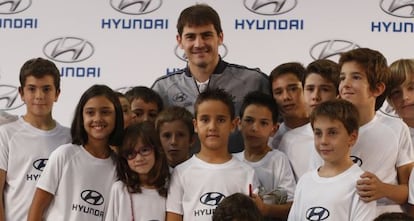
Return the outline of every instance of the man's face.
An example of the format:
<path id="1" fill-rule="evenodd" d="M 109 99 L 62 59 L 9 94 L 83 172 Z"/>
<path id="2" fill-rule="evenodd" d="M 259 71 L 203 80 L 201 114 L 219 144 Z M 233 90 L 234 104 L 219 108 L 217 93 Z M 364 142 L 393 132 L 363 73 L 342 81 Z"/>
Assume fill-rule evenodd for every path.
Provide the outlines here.
<path id="1" fill-rule="evenodd" d="M 180 47 L 184 50 L 190 66 L 196 66 L 202 68 L 204 68 L 210 65 L 216 65 L 218 61 L 219 57 L 218 47 L 222 44 L 223 40 L 223 33 L 217 33 L 212 23 L 207 25 L 197 26 L 190 26 L 186 25 L 183 29 L 182 35 L 177 35 L 177 41 Z"/>

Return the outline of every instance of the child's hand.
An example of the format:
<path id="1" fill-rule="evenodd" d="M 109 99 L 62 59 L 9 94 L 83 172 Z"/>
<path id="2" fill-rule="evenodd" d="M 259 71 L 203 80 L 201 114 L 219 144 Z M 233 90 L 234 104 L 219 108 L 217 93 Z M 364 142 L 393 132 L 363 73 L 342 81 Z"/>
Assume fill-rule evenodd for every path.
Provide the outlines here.
<path id="1" fill-rule="evenodd" d="M 357 181 L 357 186 L 356 186 L 358 194 L 360 195 L 361 200 L 365 201 L 363 202 L 368 202 L 379 199 L 385 196 L 385 195 L 382 190 L 383 190 L 382 186 L 383 188 L 384 183 L 380 181 L 376 175 L 372 173 L 368 172 L 364 172 L 360 177 L 362 178 Z"/>
<path id="2" fill-rule="evenodd" d="M 266 210 L 266 206 L 261 198 L 258 194 L 252 193 L 251 198 L 254 202 L 263 216 L 265 216 L 267 211 Z"/>

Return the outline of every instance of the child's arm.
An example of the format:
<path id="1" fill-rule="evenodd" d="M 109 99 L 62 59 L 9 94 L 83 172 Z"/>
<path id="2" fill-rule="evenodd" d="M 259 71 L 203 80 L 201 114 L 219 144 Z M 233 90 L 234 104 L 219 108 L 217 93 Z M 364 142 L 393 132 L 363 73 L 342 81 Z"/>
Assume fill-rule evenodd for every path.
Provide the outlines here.
<path id="1" fill-rule="evenodd" d="M 275 204 L 269 205 L 271 204 L 265 204 L 260 197 L 256 194 L 252 194 L 252 198 L 258 208 L 263 216 L 268 217 L 278 218 L 287 219 L 290 209 L 292 205 L 292 202 L 287 202 L 284 204 Z"/>
<path id="2" fill-rule="evenodd" d="M 182 215 L 170 212 L 167 212 L 166 217 L 166 221 L 181 221 L 183 220 L 183 216 Z"/>
<path id="3" fill-rule="evenodd" d="M 409 177 L 413 164 L 410 163 L 397 168 L 398 183 L 397 185 L 384 183 L 374 174 L 369 172 L 365 172 L 361 175 L 361 179 L 357 181 L 357 189 L 358 193 L 363 201 L 368 202 L 379 199 L 385 197 L 399 204 L 403 204 L 407 202 L 408 196 L 408 183 Z"/>
<path id="4" fill-rule="evenodd" d="M 0 169 L 0 221 L 4 221 L 5 220 L 5 216 L 4 209 L 5 209 L 4 204 L 4 188 L 6 180 L 6 174 L 7 174 L 5 170 Z"/>
<path id="5" fill-rule="evenodd" d="M 43 216 L 50 204 L 53 199 L 54 195 L 41 189 L 37 188 L 35 192 L 34 196 L 29 212 L 28 217 L 28 221 L 41 221 L 43 220 Z"/>

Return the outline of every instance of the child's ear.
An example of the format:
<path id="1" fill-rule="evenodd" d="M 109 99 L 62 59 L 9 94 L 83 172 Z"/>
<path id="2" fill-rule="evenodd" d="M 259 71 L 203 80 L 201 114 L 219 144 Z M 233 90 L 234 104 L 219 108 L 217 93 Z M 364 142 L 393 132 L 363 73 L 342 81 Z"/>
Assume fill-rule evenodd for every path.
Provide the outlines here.
<path id="1" fill-rule="evenodd" d="M 238 121 L 237 126 L 238 126 L 238 130 L 241 130 L 242 128 L 242 124 L 241 126 L 242 122 L 242 119 L 241 121 L 240 117 L 238 117 Z"/>
<path id="2" fill-rule="evenodd" d="M 197 133 L 198 133 L 197 128 L 197 123 L 196 119 L 193 119 L 194 132 Z"/>
<path id="3" fill-rule="evenodd" d="M 23 89 L 20 85 L 18 88 L 18 91 L 21 97 L 23 96 Z"/>
<path id="4" fill-rule="evenodd" d="M 54 102 L 57 102 L 60 94 L 60 89 L 56 89 L 56 94 Z"/>
<path id="5" fill-rule="evenodd" d="M 349 145 L 350 147 L 354 146 L 358 138 L 358 132 L 359 131 L 355 130 L 354 131 L 350 133 L 349 140 Z"/>
<path id="6" fill-rule="evenodd" d="M 278 130 L 279 128 L 279 123 L 277 122 L 273 124 L 272 132 L 271 132 L 270 136 L 274 136 Z"/>
<path id="7" fill-rule="evenodd" d="M 386 89 L 386 85 L 382 82 L 378 82 L 380 83 L 377 83 L 375 90 L 372 91 L 373 95 L 376 97 L 377 97 L 384 93 L 385 89 Z"/>
<path id="8" fill-rule="evenodd" d="M 240 121 L 240 119 L 241 118 L 237 117 L 232 121 L 232 131 L 233 133 L 236 129 Z"/>

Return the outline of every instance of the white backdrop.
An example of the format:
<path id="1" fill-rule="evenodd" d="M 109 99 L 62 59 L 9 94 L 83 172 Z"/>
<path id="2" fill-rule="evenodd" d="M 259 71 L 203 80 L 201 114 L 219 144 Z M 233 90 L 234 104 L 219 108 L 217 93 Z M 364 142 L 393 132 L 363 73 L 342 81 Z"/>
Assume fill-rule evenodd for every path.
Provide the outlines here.
<path id="1" fill-rule="evenodd" d="M 381 51 L 388 59 L 389 63 L 400 58 L 413 57 L 414 13 L 414 1 L 398 0 L 283 0 L 276 1 L 264 0 L 207 0 L 201 1 L 185 0 L 5 0 L 0 0 L 0 108 L 14 114 L 23 114 L 25 109 L 17 93 L 19 69 L 25 60 L 35 57 L 48 57 L 55 61 L 61 71 L 62 79 L 62 93 L 54 108 L 54 117 L 66 126 L 70 125 L 74 109 L 82 92 L 91 85 L 97 83 L 106 84 L 115 89 L 139 85 L 150 86 L 156 78 L 186 65 L 182 58 L 183 52 L 176 48 L 176 20 L 181 10 L 196 3 L 207 3 L 216 9 L 220 14 L 224 31 L 224 46 L 220 47 L 220 52 L 226 61 L 259 68 L 267 74 L 276 66 L 284 62 L 298 61 L 306 65 L 315 59 L 324 57 L 337 61 L 337 53 L 356 47 L 369 47 Z"/>

